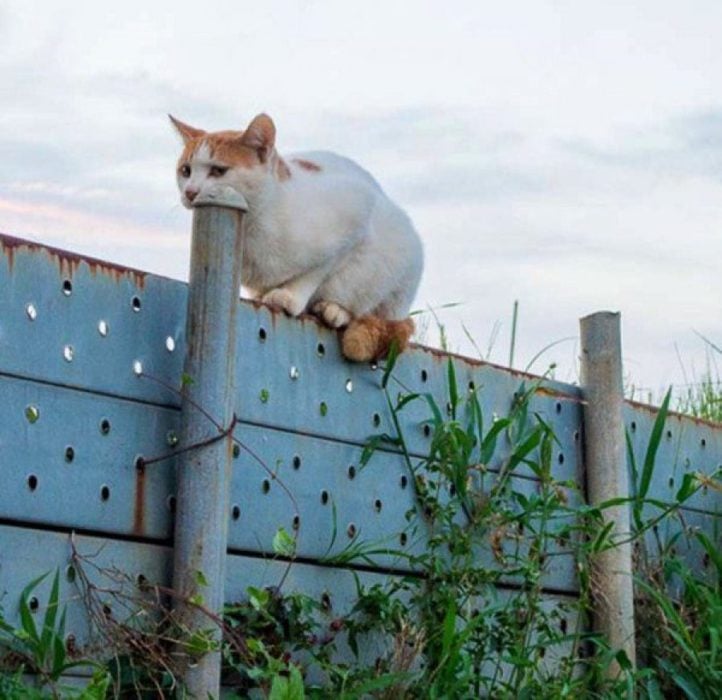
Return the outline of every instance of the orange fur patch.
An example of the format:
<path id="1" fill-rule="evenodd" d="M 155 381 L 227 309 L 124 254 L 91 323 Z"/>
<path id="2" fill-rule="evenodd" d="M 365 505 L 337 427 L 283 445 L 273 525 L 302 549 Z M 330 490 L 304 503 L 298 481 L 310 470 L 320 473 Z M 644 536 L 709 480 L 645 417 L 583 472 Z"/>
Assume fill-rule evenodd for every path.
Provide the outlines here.
<path id="1" fill-rule="evenodd" d="M 413 333 L 415 328 L 413 320 L 409 318 L 399 321 L 388 320 L 373 316 L 364 316 L 351 321 L 351 322 L 343 334 L 342 341 L 342 352 L 347 359 L 357 362 L 363 362 L 381 359 L 387 355 L 393 343 L 396 343 L 399 353 L 405 350 Z"/>
<path id="2" fill-rule="evenodd" d="M 208 146 L 211 157 L 228 166 L 251 168 L 259 163 L 259 158 L 256 150 L 243 144 L 241 140 L 244 132 L 238 131 L 222 131 L 203 135 L 189 140 L 185 144 L 179 160 L 179 166 L 190 161 L 197 150 L 204 144 Z"/>
<path id="3" fill-rule="evenodd" d="M 222 131 L 203 135 L 190 139 L 186 142 L 178 163 L 179 168 L 184 164 L 189 163 L 197 150 L 203 145 L 207 145 L 212 158 L 217 160 L 221 163 L 233 167 L 251 168 L 257 166 L 260 162 L 257 150 L 242 143 L 243 131 Z M 275 164 L 274 173 L 279 181 L 288 180 L 291 176 L 291 172 L 286 162 L 274 151 Z"/>
<path id="4" fill-rule="evenodd" d="M 315 172 L 319 172 L 323 169 L 319 165 L 313 162 L 303 159 L 293 159 L 293 162 L 303 169 L 308 171 Z"/>

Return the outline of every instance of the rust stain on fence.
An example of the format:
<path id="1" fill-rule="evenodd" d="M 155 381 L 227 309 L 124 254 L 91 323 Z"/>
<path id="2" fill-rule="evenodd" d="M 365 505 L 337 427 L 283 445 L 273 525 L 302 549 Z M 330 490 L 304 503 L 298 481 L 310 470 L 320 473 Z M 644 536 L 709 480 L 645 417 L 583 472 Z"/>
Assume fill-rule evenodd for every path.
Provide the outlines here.
<path id="1" fill-rule="evenodd" d="M 8 268 L 12 271 L 15 261 L 16 252 L 25 251 L 37 255 L 47 256 L 48 260 L 58 265 L 60 274 L 71 277 L 81 265 L 86 265 L 94 277 L 99 273 L 111 278 L 117 282 L 129 278 L 135 286 L 143 289 L 145 285 L 146 272 L 90 257 L 82 256 L 62 250 L 5 234 L 0 234 L 0 247 L 8 263 Z"/>
<path id="2" fill-rule="evenodd" d="M 667 416 L 667 420 L 674 419 L 681 423 L 685 422 L 698 426 L 702 426 L 718 430 L 722 427 L 721 423 L 702 418 L 680 413 L 675 411 L 669 410 Z M 656 417 L 659 411 L 659 407 L 644 403 L 626 399 L 625 403 L 629 406 L 640 411 L 648 414 L 652 417 Z"/>
<path id="3" fill-rule="evenodd" d="M 143 534 L 145 527 L 144 519 L 145 511 L 145 501 L 146 469 L 145 464 L 140 457 L 135 468 L 135 496 L 133 526 L 133 532 L 138 535 Z"/>

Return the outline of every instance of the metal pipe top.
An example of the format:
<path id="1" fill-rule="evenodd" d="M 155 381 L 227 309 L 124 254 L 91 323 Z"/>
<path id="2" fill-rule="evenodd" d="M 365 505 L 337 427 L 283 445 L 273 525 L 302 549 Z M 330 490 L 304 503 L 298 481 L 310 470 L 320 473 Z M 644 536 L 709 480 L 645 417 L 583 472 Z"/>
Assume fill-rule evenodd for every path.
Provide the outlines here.
<path id="1" fill-rule="evenodd" d="M 204 188 L 193 201 L 193 208 L 212 206 L 217 206 L 235 209 L 246 212 L 248 209 L 248 205 L 244 196 L 236 190 L 228 185 L 217 185 Z"/>

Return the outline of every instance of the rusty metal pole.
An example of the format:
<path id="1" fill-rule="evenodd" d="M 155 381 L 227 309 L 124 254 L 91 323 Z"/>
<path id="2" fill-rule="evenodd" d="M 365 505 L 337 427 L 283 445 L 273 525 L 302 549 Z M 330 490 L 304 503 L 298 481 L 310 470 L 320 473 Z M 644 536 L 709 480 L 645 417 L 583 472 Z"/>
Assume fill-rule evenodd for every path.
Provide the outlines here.
<path id="1" fill-rule="evenodd" d="M 195 445 L 216 438 L 212 443 L 183 453 L 178 459 L 173 585 L 177 595 L 177 617 L 189 635 L 209 632 L 214 641 L 220 641 L 220 629 L 199 606 L 186 603 L 191 598 L 216 615 L 220 613 L 223 603 L 232 443 L 230 435 L 225 434 L 233 420 L 234 378 L 236 339 L 236 316 L 241 278 L 241 237 L 246 202 L 236 191 L 226 187 L 198 195 L 194 204 L 190 276 L 186 328 L 187 346 L 184 369 L 187 380 L 182 401 L 181 446 Z M 213 650 L 188 663 L 183 667 L 183 681 L 190 696 L 204 699 L 220 695 L 220 653 Z"/>
<path id="2" fill-rule="evenodd" d="M 623 389 L 620 322 L 620 313 L 598 312 L 581 319 L 581 378 L 584 409 L 585 458 L 587 493 L 589 501 L 594 506 L 615 498 L 629 496 L 629 489 L 622 410 L 623 406 Z M 632 559 L 629 505 L 623 504 L 603 510 L 605 522 L 613 522 L 611 536 L 616 542 L 627 541 L 598 554 L 593 562 L 595 603 L 594 622 L 596 630 L 606 638 L 612 649 L 625 651 L 633 666 L 636 658 L 633 594 Z M 609 678 L 616 678 L 622 670 L 615 660 L 606 671 Z"/>

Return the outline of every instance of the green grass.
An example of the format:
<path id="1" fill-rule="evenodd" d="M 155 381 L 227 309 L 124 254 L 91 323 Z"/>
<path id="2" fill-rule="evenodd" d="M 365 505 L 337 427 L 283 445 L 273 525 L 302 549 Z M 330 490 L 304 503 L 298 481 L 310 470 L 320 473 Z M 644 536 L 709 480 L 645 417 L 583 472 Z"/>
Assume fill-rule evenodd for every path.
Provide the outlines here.
<path id="1" fill-rule="evenodd" d="M 252 691 L 269 698 L 551 698 L 716 698 L 722 691 L 722 564 L 717 539 L 687 528 L 681 508 L 701 488 L 721 488 L 719 475 L 687 474 L 669 503 L 649 498 L 650 486 L 659 478 L 658 451 L 672 397 L 666 394 L 643 454 L 635 454 L 628 442 L 634 489 L 631 496 L 595 506 L 584 505 L 576 484 L 555 477 L 557 439 L 551 426 L 534 409 L 533 399 L 545 378 L 520 384 L 505 416 L 485 415 L 478 390 L 459 387 L 452 361 L 446 363 L 446 395 L 440 403 L 429 394 L 405 392 L 394 380 L 394 355 L 385 362 L 382 384 L 392 416 L 392 431 L 371 438 L 358 468 L 370 466 L 379 447 L 400 450 L 415 499 L 407 514 L 404 532 L 410 544 L 423 540 L 425 547 L 397 552 L 417 573 L 366 586 L 357 578 L 356 600 L 350 610 L 336 610 L 303 593 L 250 587 L 245 598 L 228 607 L 223 619 L 209 616 L 209 624 L 223 629 L 224 679 L 242 698 Z M 105 651 L 113 656 L 104 669 L 89 658 L 68 659 L 64 643 L 64 614 L 55 573 L 44 617 L 38 623 L 27 602 L 43 579 L 32 581 L 21 595 L 19 628 L 0 621 L 0 696 L 11 698 L 80 697 L 89 698 L 182 696 L 177 671 L 179 656 L 219 647 L 207 637 L 191 636 L 174 621 L 162 591 L 147 584 L 122 603 L 144 611 L 125 620 L 92 614 L 98 636 L 115 643 Z M 624 655 L 587 626 L 595 601 L 593 562 L 599 552 L 619 545 L 606 521 L 606 511 L 625 502 L 631 509 L 636 560 L 635 575 L 639 668 L 633 669 Z M 431 441 L 424 458 L 410 455 L 400 417 L 412 404 L 425 406 Z M 544 589 L 552 567 L 561 555 L 572 559 L 579 596 L 553 597 Z M 371 565 L 389 546 L 353 538 L 348 548 L 325 563 Z M 72 691 L 62 686 L 62 675 L 77 663 L 96 670 L 85 689 Z M 713 566 L 705 572 L 693 571 L 676 552 L 685 541 L 697 547 Z M 281 528 L 274 539 L 275 554 L 293 562 L 296 540 Z M 363 654 L 369 640 L 376 640 L 379 653 L 371 664 Z M 79 596 L 95 611 L 99 604 L 86 587 Z M 623 671 L 612 680 L 605 672 L 614 658 Z M 39 681 L 30 687 L 23 677 L 33 673 Z M 87 580 L 77 562 L 79 583 Z"/>

